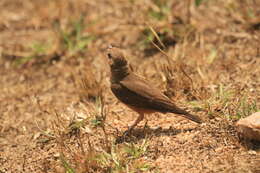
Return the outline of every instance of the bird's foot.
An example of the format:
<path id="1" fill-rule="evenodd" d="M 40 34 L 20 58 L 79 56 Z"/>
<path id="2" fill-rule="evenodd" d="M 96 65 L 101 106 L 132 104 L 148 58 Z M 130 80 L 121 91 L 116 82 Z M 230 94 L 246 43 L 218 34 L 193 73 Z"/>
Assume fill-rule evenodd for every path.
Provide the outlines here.
<path id="1" fill-rule="evenodd" d="M 116 142 L 116 144 L 121 143 L 127 140 L 130 136 L 132 132 L 132 128 L 129 128 L 125 131 L 124 131 L 122 135 L 117 137 Z"/>
<path id="2" fill-rule="evenodd" d="M 124 132 L 122 136 L 125 137 L 131 134 L 132 132 L 133 127 L 132 129 L 131 127 L 129 128 Z"/>

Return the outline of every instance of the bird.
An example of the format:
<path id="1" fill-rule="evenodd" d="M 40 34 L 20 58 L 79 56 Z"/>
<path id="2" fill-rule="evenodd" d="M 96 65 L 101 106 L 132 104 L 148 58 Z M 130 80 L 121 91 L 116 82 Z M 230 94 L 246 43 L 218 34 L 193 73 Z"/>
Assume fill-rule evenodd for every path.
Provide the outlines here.
<path id="1" fill-rule="evenodd" d="M 123 50 L 118 47 L 113 45 L 109 45 L 106 50 L 107 57 L 109 62 L 111 75 L 110 76 L 110 87 L 112 92 L 117 99 L 133 110 L 139 114 L 138 117 L 128 129 L 127 131 L 131 131 L 140 122 L 144 119 L 145 114 L 149 114 L 157 112 L 164 113 L 172 113 L 177 114 L 190 120 L 197 123 L 202 123 L 202 121 L 199 117 L 188 112 L 178 107 L 174 104 L 172 100 L 165 95 L 156 87 L 152 83 L 148 82 L 144 77 L 139 76 L 131 70 L 131 66 L 126 57 Z"/>

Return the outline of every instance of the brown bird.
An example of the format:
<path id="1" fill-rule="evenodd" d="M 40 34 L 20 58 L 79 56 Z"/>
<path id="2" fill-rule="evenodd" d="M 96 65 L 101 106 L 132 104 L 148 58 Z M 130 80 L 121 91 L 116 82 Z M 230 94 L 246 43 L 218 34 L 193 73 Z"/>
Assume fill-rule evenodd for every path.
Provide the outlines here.
<path id="1" fill-rule="evenodd" d="M 128 62 L 124 55 L 123 51 L 119 48 L 110 45 L 107 50 L 107 56 L 108 56 L 111 69 L 111 76 L 110 80 L 111 84 L 111 89 L 114 95 L 122 102 L 130 108 L 139 113 L 139 116 L 130 127 L 129 130 L 130 131 L 144 118 L 144 114 L 149 113 L 159 112 L 164 113 L 173 113 L 178 114 L 184 117 L 197 123 L 201 123 L 201 119 L 198 117 L 189 113 L 184 110 L 179 108 L 166 96 L 157 88 L 141 77 L 134 73 L 130 70 Z"/>

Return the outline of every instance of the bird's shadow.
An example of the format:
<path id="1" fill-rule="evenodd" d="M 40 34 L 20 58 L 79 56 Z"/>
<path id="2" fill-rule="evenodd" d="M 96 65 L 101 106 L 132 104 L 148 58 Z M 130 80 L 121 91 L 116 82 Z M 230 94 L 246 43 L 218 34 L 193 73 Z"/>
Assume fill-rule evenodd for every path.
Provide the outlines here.
<path id="1" fill-rule="evenodd" d="M 116 144 L 119 144 L 125 142 L 134 142 L 138 141 L 142 139 L 148 138 L 152 136 L 157 136 L 155 137 L 162 136 L 174 136 L 180 133 L 191 131 L 195 130 L 195 128 L 180 129 L 176 129 L 171 127 L 166 129 L 160 128 L 162 127 L 156 128 L 152 128 L 147 127 L 143 128 L 136 128 L 134 129 L 130 132 L 125 131 L 122 135 L 118 135 L 116 138 Z"/>

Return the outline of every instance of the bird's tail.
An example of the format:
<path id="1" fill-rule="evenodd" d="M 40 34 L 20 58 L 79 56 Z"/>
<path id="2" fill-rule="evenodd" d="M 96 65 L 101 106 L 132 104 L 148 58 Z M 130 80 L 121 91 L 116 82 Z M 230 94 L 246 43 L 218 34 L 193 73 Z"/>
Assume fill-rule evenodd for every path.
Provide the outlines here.
<path id="1" fill-rule="evenodd" d="M 198 116 L 190 114 L 191 113 L 186 113 L 188 114 L 179 114 L 182 116 L 190 120 L 200 124 L 201 122 L 202 124 L 202 121 Z"/>
<path id="2" fill-rule="evenodd" d="M 175 107 L 175 109 L 169 112 L 177 114 L 179 114 L 179 115 L 184 117 L 192 121 L 200 124 L 201 123 L 202 123 L 201 117 L 200 119 L 198 116 L 191 114 L 184 110 L 179 108 Z"/>

